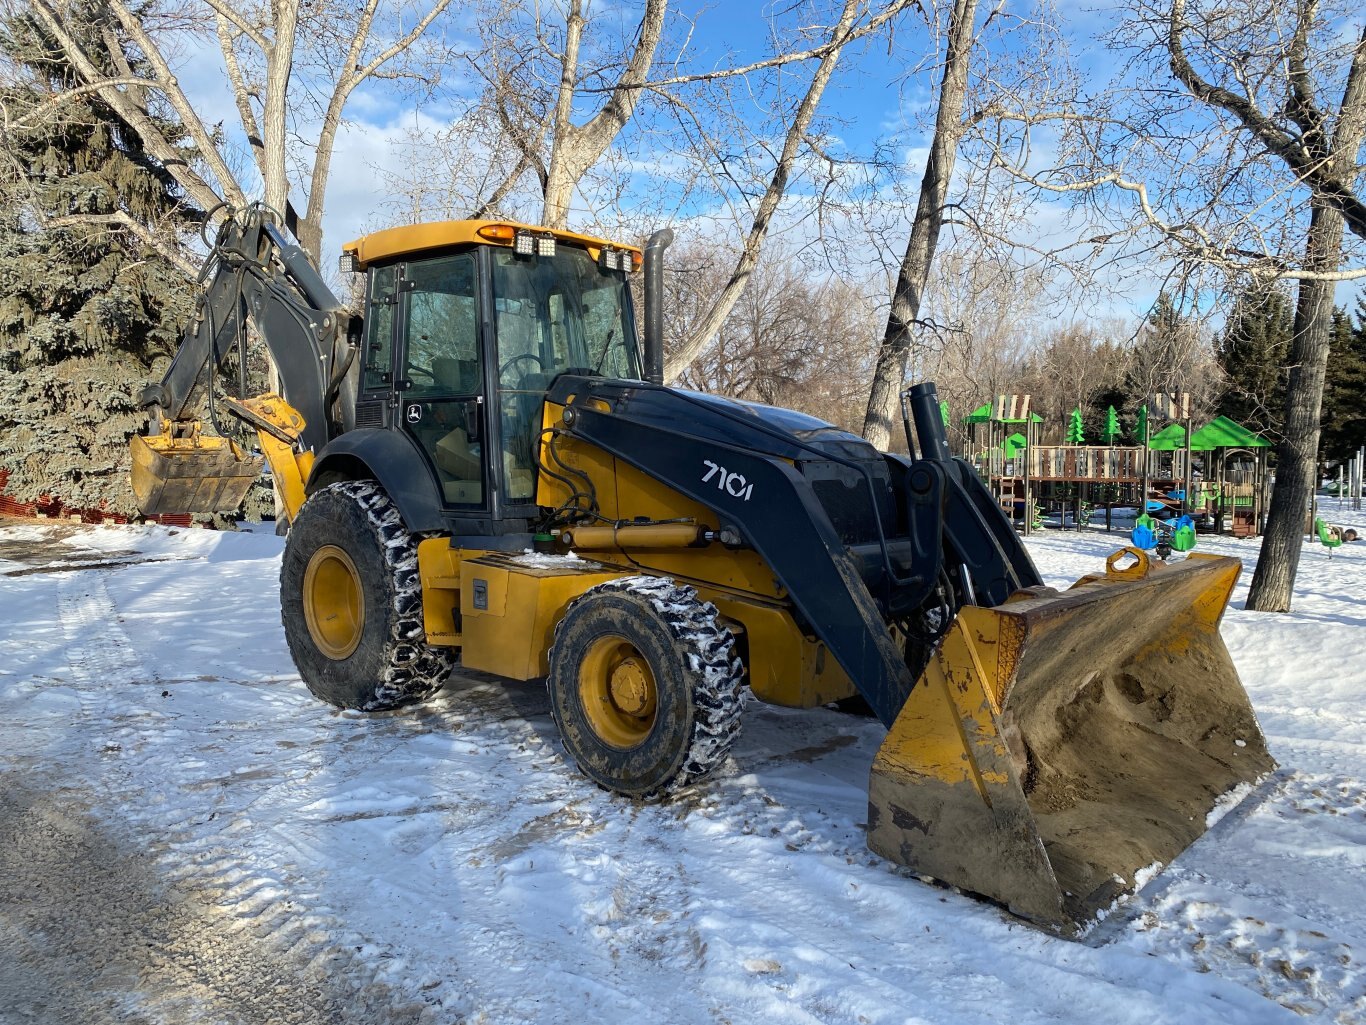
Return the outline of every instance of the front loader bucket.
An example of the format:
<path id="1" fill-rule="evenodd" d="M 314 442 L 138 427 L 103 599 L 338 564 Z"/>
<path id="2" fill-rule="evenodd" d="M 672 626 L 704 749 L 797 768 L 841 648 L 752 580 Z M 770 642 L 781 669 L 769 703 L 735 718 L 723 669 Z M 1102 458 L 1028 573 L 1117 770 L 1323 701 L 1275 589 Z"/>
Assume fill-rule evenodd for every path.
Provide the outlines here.
<path id="1" fill-rule="evenodd" d="M 1073 933 L 1137 884 L 1140 871 L 1168 863 L 1207 829 L 1207 816 L 1222 796 L 1276 768 L 1217 627 L 1242 565 L 1236 559 L 1196 554 L 1174 565 L 1150 565 L 1145 554 L 1129 548 L 1111 556 L 1105 575 L 1084 578 L 1065 593 L 1043 588 L 1023 592 L 997 608 L 963 607 L 893 725 L 872 766 L 868 844 L 874 851 L 915 871 L 998 901 L 1015 913 L 1063 933 Z M 1115 566 L 1126 555 L 1139 561 L 1125 570 Z"/>
<path id="2" fill-rule="evenodd" d="M 144 514 L 233 512 L 241 505 L 249 488 L 259 475 L 263 464 L 262 458 L 245 455 L 231 439 L 200 435 L 196 430 L 190 437 L 174 437 L 167 433 L 150 436 L 134 436 L 130 443 L 132 462 L 131 480 L 138 508 Z"/>

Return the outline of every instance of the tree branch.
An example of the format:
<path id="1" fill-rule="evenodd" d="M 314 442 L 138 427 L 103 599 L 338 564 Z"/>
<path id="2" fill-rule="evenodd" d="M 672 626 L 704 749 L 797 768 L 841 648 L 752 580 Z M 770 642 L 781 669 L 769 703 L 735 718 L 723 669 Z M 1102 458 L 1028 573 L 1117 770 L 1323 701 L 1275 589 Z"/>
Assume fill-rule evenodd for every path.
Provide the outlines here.
<path id="1" fill-rule="evenodd" d="M 1314 154 L 1304 139 L 1293 136 L 1278 127 L 1248 99 L 1209 83 L 1196 72 L 1186 55 L 1183 43 L 1185 0 L 1173 0 L 1169 21 L 1168 48 L 1172 73 L 1198 100 L 1232 114 L 1261 144 L 1284 161 L 1295 176 L 1330 206 L 1341 213 L 1349 230 L 1366 240 L 1366 204 L 1352 193 L 1351 183 L 1336 178 L 1326 164 L 1327 154 Z M 1355 70 L 1360 54 L 1360 46 L 1352 64 Z"/>
<path id="2" fill-rule="evenodd" d="M 246 21 L 235 8 L 221 0 L 203 0 L 213 10 L 217 19 L 221 19 L 229 23 L 241 33 L 246 36 L 263 52 L 268 52 L 271 48 L 271 41 L 255 27 Z"/>
<path id="3" fill-rule="evenodd" d="M 236 55 L 236 45 L 229 28 L 230 21 L 218 13 L 215 18 L 217 35 L 225 63 L 228 78 L 237 108 L 254 160 L 260 173 L 265 174 L 264 140 L 250 104 L 250 95 Z"/>
<path id="4" fill-rule="evenodd" d="M 352 87 L 371 75 L 379 68 L 398 54 L 404 51 L 423 34 L 433 21 L 449 7 L 453 0 L 437 0 L 427 14 L 422 17 L 412 29 L 376 55 L 357 75 Z M 373 20 L 376 0 L 367 0 L 369 19 Z"/>
<path id="5" fill-rule="evenodd" d="M 531 161 L 524 152 L 512 171 L 508 174 L 504 180 L 476 210 L 470 215 L 475 219 L 482 219 L 492 216 L 506 197 L 513 191 L 518 181 L 532 166 Z"/>
<path id="6" fill-rule="evenodd" d="M 629 62 L 611 91 L 610 98 L 599 112 L 582 130 L 584 135 L 590 136 L 607 131 L 613 139 L 630 117 L 639 97 L 638 89 L 646 80 L 662 33 L 667 0 L 648 0 L 638 31 L 639 39 Z"/>
<path id="7" fill-rule="evenodd" d="M 35 107 L 22 118 L 15 120 L 9 118 L 7 105 L 0 101 L 0 116 L 3 116 L 3 123 L 0 127 L 7 131 L 23 130 L 35 127 L 41 122 L 48 112 L 85 95 L 98 94 L 106 87 L 125 86 L 157 87 L 157 83 L 151 80 L 137 77 L 106 78 L 96 83 L 74 87 L 63 92 Z"/>
<path id="8" fill-rule="evenodd" d="M 1340 170 L 1340 177 L 1347 181 L 1357 177 L 1352 172 L 1361 142 L 1366 132 L 1366 27 L 1359 34 L 1346 80 L 1342 99 L 1332 136 L 1332 152 L 1340 155 L 1344 166 Z"/>
<path id="9" fill-rule="evenodd" d="M 32 8 L 82 79 L 136 131 L 149 152 L 161 162 L 196 204 L 207 210 L 219 204 L 222 198 L 214 188 L 190 166 L 180 151 L 164 137 L 142 107 L 116 85 L 111 85 L 83 49 L 67 31 L 49 0 L 31 0 Z"/>
<path id="10" fill-rule="evenodd" d="M 1287 60 L 1288 80 L 1290 94 L 1286 106 L 1286 112 L 1297 125 L 1303 134 L 1306 149 L 1319 160 L 1326 156 L 1326 139 L 1324 135 L 1324 116 L 1318 108 L 1313 95 L 1313 85 L 1307 67 L 1308 32 L 1317 7 L 1317 0 L 1298 0 L 1296 11 L 1296 23 Z"/>
<path id="11" fill-rule="evenodd" d="M 842 43 L 827 49 L 785 137 L 784 145 L 767 188 L 759 203 L 741 253 L 727 282 L 710 308 L 664 367 L 665 381 L 673 381 L 681 374 L 718 332 L 743 292 L 756 265 L 773 216 L 784 194 L 802 142 L 818 109 L 821 98 L 842 53 Z M 847 40 L 857 9 L 857 0 L 845 0 L 841 18 L 831 35 L 833 40 Z"/>
<path id="12" fill-rule="evenodd" d="M 118 226 L 133 234 L 192 280 L 196 279 L 202 268 L 186 258 L 183 252 L 122 210 L 102 215 L 91 214 L 45 217 L 35 208 L 33 212 L 40 226 L 46 230 L 81 225 L 103 225 Z"/>
<path id="13" fill-rule="evenodd" d="M 876 31 L 911 7 L 921 8 L 920 0 L 894 0 L 889 6 L 862 25 L 849 27 L 843 36 L 831 39 L 823 44 L 800 51 L 792 51 L 742 66 L 648 81 L 642 81 L 635 85 L 626 85 L 625 88 L 657 90 L 665 87 L 746 76 L 755 72 L 823 58 L 833 50 L 840 49 L 855 40 Z M 612 86 L 585 88 L 584 92 L 610 92 L 623 87 L 620 82 Z"/>
<path id="14" fill-rule="evenodd" d="M 152 67 L 161 90 L 180 119 L 181 123 L 216 179 L 228 200 L 235 205 L 242 205 L 245 200 L 239 185 L 219 153 L 197 112 L 182 91 L 174 74 L 161 51 L 145 32 L 139 19 L 132 14 L 121 0 L 106 0 L 131 40 L 138 46 L 144 57 Z"/>
<path id="15" fill-rule="evenodd" d="M 1191 258 L 1217 268 L 1238 273 L 1247 273 L 1261 280 L 1348 281 L 1366 277 L 1366 267 L 1351 270 L 1326 272 L 1288 266 L 1268 250 L 1260 252 L 1217 244 L 1203 227 L 1195 223 L 1169 224 L 1160 217 L 1151 202 L 1146 183 L 1127 179 L 1117 170 L 1088 179 L 1058 184 L 1048 182 L 1002 161 L 1002 166 L 1014 177 L 1038 189 L 1056 194 L 1064 194 L 1091 191 L 1109 185 L 1134 194 L 1146 225 L 1177 245 Z M 1103 246 L 1113 241 L 1113 235 L 1100 235 L 1086 241 Z"/>

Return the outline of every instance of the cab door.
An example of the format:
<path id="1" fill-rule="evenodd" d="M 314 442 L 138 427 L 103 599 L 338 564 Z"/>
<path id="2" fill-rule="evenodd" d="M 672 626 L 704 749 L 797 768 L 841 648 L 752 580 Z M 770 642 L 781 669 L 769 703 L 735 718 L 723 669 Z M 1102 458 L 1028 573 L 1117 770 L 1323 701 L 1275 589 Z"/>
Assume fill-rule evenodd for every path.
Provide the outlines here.
<path id="1" fill-rule="evenodd" d="M 416 440 L 432 464 L 446 505 L 480 510 L 488 508 L 487 414 L 479 328 L 476 260 L 472 251 L 404 265 L 400 286 L 401 329 L 394 385 L 403 428 Z"/>

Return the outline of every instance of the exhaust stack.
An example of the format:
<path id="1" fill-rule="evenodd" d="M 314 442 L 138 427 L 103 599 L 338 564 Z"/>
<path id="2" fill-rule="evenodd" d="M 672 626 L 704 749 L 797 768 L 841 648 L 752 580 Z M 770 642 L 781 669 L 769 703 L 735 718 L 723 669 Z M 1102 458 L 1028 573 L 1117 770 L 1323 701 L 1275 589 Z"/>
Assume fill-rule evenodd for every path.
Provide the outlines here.
<path id="1" fill-rule="evenodd" d="M 665 228 L 651 234 L 644 250 L 644 373 L 646 382 L 662 386 L 664 369 L 662 292 L 664 252 L 672 242 L 674 236 L 671 229 Z"/>

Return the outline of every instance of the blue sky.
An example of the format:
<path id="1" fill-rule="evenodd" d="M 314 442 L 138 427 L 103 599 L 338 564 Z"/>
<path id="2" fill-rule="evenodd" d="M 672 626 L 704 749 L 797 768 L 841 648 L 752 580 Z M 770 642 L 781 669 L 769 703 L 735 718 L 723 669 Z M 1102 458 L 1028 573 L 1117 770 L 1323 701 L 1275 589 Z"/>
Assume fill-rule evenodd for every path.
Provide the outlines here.
<path id="1" fill-rule="evenodd" d="M 849 47 L 821 106 L 832 135 L 832 150 L 841 156 L 869 157 L 879 145 L 898 168 L 911 196 L 892 197 L 885 176 L 874 198 L 884 222 L 887 253 L 896 259 L 908 233 L 911 208 L 929 137 L 915 119 L 932 105 L 939 77 L 933 70 L 911 74 L 912 65 L 926 54 L 927 42 L 919 14 L 913 10 L 903 17 L 890 44 L 885 36 Z M 409 158 L 402 140 L 415 127 L 439 128 L 453 108 L 452 102 L 428 101 L 419 108 L 386 83 L 370 83 L 356 91 L 347 110 L 348 124 L 339 137 L 327 199 L 324 263 L 328 263 L 346 240 L 394 222 L 397 215 L 385 206 L 389 191 L 384 174 L 402 173 Z M 672 37 L 660 46 L 654 75 L 664 75 L 678 37 L 691 23 L 688 72 L 758 60 L 772 54 L 768 13 L 786 6 L 743 2 L 715 3 L 681 0 L 673 5 Z M 216 48 L 187 63 L 183 71 L 210 123 L 221 120 L 230 131 L 237 125 L 236 113 L 224 86 Z M 1082 66 L 1103 69 L 1110 56 L 1091 40 L 1110 17 L 1105 11 L 1064 1 L 1060 15 Z M 1155 273 L 1129 268 L 1123 274 L 1129 295 L 1076 297 L 1118 312 L 1141 312 L 1155 295 L 1159 283 Z M 655 198 L 672 188 L 668 165 L 651 165 L 646 147 L 634 146 L 631 181 L 637 195 Z M 602 27 L 629 35 L 639 17 L 640 0 L 592 0 L 588 9 Z M 1062 229 L 1060 203 L 1028 214 L 1016 228 L 1025 239 L 1057 238 Z M 445 83 L 458 94 L 473 88 L 467 70 L 449 68 Z M 813 64 L 792 69 L 794 88 L 803 89 Z M 788 206 L 789 223 L 799 214 L 801 182 Z M 446 28 L 449 38 L 460 38 L 458 13 Z M 677 216 L 696 215 L 704 211 L 694 207 L 674 211 Z M 1339 289 L 1339 302 L 1350 301 L 1352 288 Z M 586 211 L 579 209 L 570 220 L 581 222 Z"/>
<path id="2" fill-rule="evenodd" d="M 418 111 L 382 83 L 359 90 L 346 111 L 352 123 L 340 142 L 338 168 L 329 186 L 326 231 L 329 249 L 377 225 L 386 217 L 379 209 L 385 197 L 379 180 L 382 170 L 395 168 L 394 142 L 408 127 L 439 123 L 446 111 L 440 103 L 427 103 Z M 842 59 L 840 72 L 827 91 L 821 110 L 841 144 L 856 155 L 866 156 L 901 123 L 900 59 L 889 61 L 883 41 L 870 54 L 865 46 L 851 47 Z M 772 54 L 764 5 L 741 3 L 711 5 L 693 2 L 675 5 L 680 16 L 693 22 L 687 72 L 760 60 Z M 620 11 L 619 24 L 629 29 L 638 17 L 638 5 L 594 2 L 589 11 L 610 26 Z M 815 62 L 793 67 L 790 82 L 802 89 Z M 905 19 L 897 41 L 902 48 L 918 26 L 912 14 Z M 655 75 L 671 73 L 659 63 L 672 53 L 667 40 L 660 47 Z M 646 190 L 668 188 L 668 180 L 638 183 Z M 677 17 L 673 22 L 674 38 L 687 26 Z M 905 147 L 919 147 L 920 139 L 903 139 Z"/>

